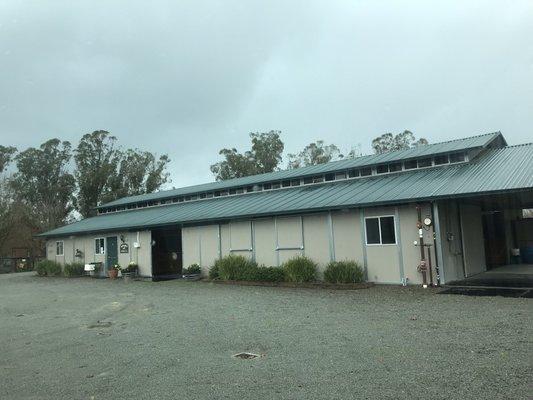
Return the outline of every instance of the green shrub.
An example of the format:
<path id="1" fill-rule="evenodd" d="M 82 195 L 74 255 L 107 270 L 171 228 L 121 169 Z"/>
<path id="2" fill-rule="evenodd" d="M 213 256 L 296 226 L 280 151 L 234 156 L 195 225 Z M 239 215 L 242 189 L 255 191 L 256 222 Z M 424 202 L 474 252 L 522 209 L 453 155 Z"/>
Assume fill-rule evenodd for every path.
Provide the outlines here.
<path id="1" fill-rule="evenodd" d="M 183 274 L 188 275 L 196 274 L 200 274 L 201 272 L 201 267 L 197 264 L 191 264 L 187 269 L 186 267 L 183 271 Z"/>
<path id="2" fill-rule="evenodd" d="M 66 277 L 70 277 L 81 276 L 84 274 L 84 265 L 80 263 L 73 263 L 71 264 L 65 264 L 63 272 Z"/>
<path id="3" fill-rule="evenodd" d="M 35 269 L 37 272 L 39 276 L 56 276 L 61 274 L 61 265 L 58 263 L 54 261 L 50 260 L 42 260 L 36 265 Z"/>
<path id="4" fill-rule="evenodd" d="M 363 281 L 364 275 L 362 267 L 358 263 L 354 261 L 340 261 L 336 262 L 330 262 L 327 266 L 324 272 L 324 281 L 331 283 L 358 283 Z"/>
<path id="5" fill-rule="evenodd" d="M 284 263 L 283 267 L 285 274 L 285 279 L 289 282 L 310 282 L 316 280 L 317 268 L 317 264 L 313 261 L 307 257 L 303 256 L 300 256 L 293 258 Z"/>
<path id="6" fill-rule="evenodd" d="M 35 267 L 35 270 L 39 276 L 46 276 L 47 274 L 47 264 L 52 261 L 46 260 L 41 260 L 43 261 L 39 261 Z"/>
<path id="7" fill-rule="evenodd" d="M 214 280 L 218 279 L 220 278 L 219 273 L 219 263 L 218 265 L 219 260 L 216 260 L 214 265 L 209 269 L 208 274 L 209 279 Z"/>
<path id="8" fill-rule="evenodd" d="M 52 261 L 48 263 L 46 267 L 46 271 L 48 276 L 57 276 L 61 275 L 62 270 L 61 266 L 62 265 L 57 262 Z"/>
<path id="9" fill-rule="evenodd" d="M 268 282 L 283 282 L 285 278 L 285 273 L 283 268 L 277 267 L 271 267 L 261 266 L 251 269 L 248 273 L 247 280 L 253 281 Z"/>
<path id="10" fill-rule="evenodd" d="M 245 257 L 236 255 L 230 255 L 217 260 L 216 265 L 218 264 L 219 277 L 223 280 L 247 280 L 252 272 L 250 271 L 257 267 L 257 264 L 253 261 Z"/>

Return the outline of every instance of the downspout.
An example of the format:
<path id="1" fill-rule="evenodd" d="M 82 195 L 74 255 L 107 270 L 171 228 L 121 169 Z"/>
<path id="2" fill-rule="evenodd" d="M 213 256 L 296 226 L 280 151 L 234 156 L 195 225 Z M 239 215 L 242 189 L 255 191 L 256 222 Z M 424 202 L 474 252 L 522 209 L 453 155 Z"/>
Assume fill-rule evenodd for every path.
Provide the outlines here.
<path id="1" fill-rule="evenodd" d="M 423 227 L 421 219 L 421 206 L 417 204 L 416 208 L 417 212 L 417 226 L 419 234 L 419 242 L 414 244 L 420 246 L 420 263 L 417 267 L 418 271 L 422 273 L 423 283 L 423 287 L 427 289 L 427 278 L 426 276 L 427 266 L 425 258 L 425 251 L 423 233 Z"/>
<path id="2" fill-rule="evenodd" d="M 463 221 L 461 211 L 461 207 L 460 203 L 456 202 L 457 214 L 458 216 L 459 230 L 461 249 L 462 268 L 463 272 L 463 279 L 467 277 L 466 270 L 465 249 L 464 242 L 463 225 Z"/>
<path id="3" fill-rule="evenodd" d="M 433 234 L 435 254 L 435 262 L 436 284 L 438 286 L 440 286 L 441 277 L 440 273 L 439 262 L 443 260 L 439 260 L 439 252 L 441 252 L 440 245 L 441 247 L 441 241 L 436 239 L 439 237 L 440 239 L 440 221 L 435 219 L 434 207 L 438 207 L 437 206 L 434 201 L 430 203 L 431 218 L 433 222 Z M 436 216 L 439 218 L 439 215 Z"/>
<path id="4" fill-rule="evenodd" d="M 446 282 L 444 274 L 444 258 L 442 252 L 442 239 L 440 221 L 440 213 L 438 204 L 434 202 L 431 202 L 431 218 L 433 222 L 433 239 L 435 247 L 435 272 L 437 276 L 437 286 L 440 286 L 442 281 Z M 443 267 L 441 272 L 439 265 Z"/>

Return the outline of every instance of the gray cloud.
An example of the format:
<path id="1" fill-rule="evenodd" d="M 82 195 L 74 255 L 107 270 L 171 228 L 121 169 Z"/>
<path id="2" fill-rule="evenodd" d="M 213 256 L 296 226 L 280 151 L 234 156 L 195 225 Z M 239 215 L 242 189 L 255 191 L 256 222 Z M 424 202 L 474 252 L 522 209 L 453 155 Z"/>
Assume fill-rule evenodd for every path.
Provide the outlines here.
<path id="1" fill-rule="evenodd" d="M 533 5 L 530 1 L 500 2 L 475 1 L 469 2 L 280 1 L 276 2 L 229 1 L 132 2 L 56 1 L 21 2 L 8 0 L 0 3 L 0 142 L 24 148 L 55 136 L 75 142 L 84 133 L 97 129 L 111 130 L 124 146 L 136 146 L 171 155 L 174 185 L 179 186 L 212 179 L 208 166 L 217 159 L 218 148 L 230 146 L 247 147 L 249 131 L 282 129 L 288 151 L 294 151 L 319 138 L 348 148 L 360 142 L 368 153 L 370 140 L 381 133 L 409 129 L 433 142 L 500 129 L 511 143 L 530 141 L 533 118 Z"/>

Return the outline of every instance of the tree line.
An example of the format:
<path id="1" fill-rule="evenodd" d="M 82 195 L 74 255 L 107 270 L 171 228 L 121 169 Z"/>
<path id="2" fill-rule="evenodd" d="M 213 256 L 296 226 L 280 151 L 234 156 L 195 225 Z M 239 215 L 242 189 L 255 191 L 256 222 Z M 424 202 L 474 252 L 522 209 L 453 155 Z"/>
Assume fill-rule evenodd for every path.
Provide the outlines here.
<path id="1" fill-rule="evenodd" d="M 8 236 L 21 247 L 20 242 L 29 243 L 33 234 L 58 227 L 72 220 L 75 214 L 85 218 L 96 215 L 95 207 L 122 197 L 150 193 L 158 190 L 171 180 L 166 169 L 171 159 L 165 154 L 158 156 L 150 152 L 118 146 L 116 137 L 103 129 L 84 135 L 75 148 L 70 142 L 53 138 L 38 146 L 19 151 L 14 147 L 0 145 L 0 254 Z M 250 133 L 251 149 L 241 153 L 235 148 L 223 148 L 219 152 L 223 159 L 209 167 L 217 181 L 270 172 L 282 169 L 284 145 L 280 131 Z M 354 148 L 343 154 L 338 146 L 319 140 L 306 145 L 300 152 L 288 154 L 286 168 L 292 169 L 360 156 L 360 148 Z M 389 132 L 371 141 L 375 153 L 408 148 L 427 143 L 425 139 L 416 139 L 409 130 L 395 135 Z M 24 240 L 16 239 L 17 235 L 25 236 Z M 6 170 L 14 171 L 7 175 Z"/>
<path id="2" fill-rule="evenodd" d="M 117 138 L 106 131 L 98 130 L 83 136 L 75 148 L 67 141 L 62 141 L 56 138 L 48 140 L 37 147 L 32 147 L 20 152 L 14 147 L 0 146 L 0 248 L 9 235 L 17 234 L 23 227 L 25 232 L 39 232 L 55 228 L 69 221 L 76 212 L 84 218 L 96 215 L 95 207 L 100 204 L 126 196 L 154 192 L 170 180 L 166 169 L 170 160 L 167 155 L 157 156 L 149 152 L 136 149 L 124 149 L 117 144 Z M 7 176 L 6 171 L 11 163 L 13 172 Z"/>
<path id="3" fill-rule="evenodd" d="M 216 180 L 224 180 L 276 171 L 283 168 L 282 162 L 283 158 L 284 144 L 281 138 L 281 132 L 273 130 L 267 133 L 250 133 L 251 143 L 251 149 L 241 153 L 235 148 L 223 148 L 218 152 L 224 159 L 212 165 L 210 169 Z M 326 144 L 322 139 L 307 145 L 299 153 L 288 153 L 286 168 L 291 169 L 326 163 L 331 161 L 354 158 L 361 156 L 361 149 L 359 145 L 351 149 L 346 154 L 342 153 L 339 147 L 334 144 Z M 427 144 L 427 140 L 423 138 L 417 139 L 411 131 L 406 130 L 397 134 L 387 133 L 373 139 L 371 144 L 374 152 L 378 154 L 390 151 L 400 150 Z"/>

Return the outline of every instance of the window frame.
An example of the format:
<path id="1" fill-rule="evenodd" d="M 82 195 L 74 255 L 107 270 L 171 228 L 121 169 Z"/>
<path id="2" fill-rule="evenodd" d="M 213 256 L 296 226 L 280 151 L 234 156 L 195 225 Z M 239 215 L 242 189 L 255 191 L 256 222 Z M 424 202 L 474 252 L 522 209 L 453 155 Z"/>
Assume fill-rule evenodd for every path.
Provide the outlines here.
<path id="1" fill-rule="evenodd" d="M 370 165 L 370 167 L 363 167 L 360 169 L 360 173 L 359 176 L 361 177 L 372 176 L 373 174 L 373 169 Z"/>
<path id="2" fill-rule="evenodd" d="M 106 253 L 106 247 L 105 238 L 103 237 L 98 237 L 94 239 L 94 243 L 95 245 L 94 249 L 95 251 L 95 255 L 105 255 Z M 96 241 L 98 240 L 102 240 L 104 245 L 103 244 L 103 252 L 96 252 Z M 102 247 L 99 247 L 100 250 Z"/>
<path id="3" fill-rule="evenodd" d="M 55 256 L 58 257 L 64 257 L 64 241 L 62 240 L 58 240 L 60 241 L 56 241 L 56 252 Z M 61 254 L 58 254 L 58 246 L 60 242 L 61 244 Z"/>
<path id="4" fill-rule="evenodd" d="M 459 151 L 459 152 L 450 153 L 448 154 L 449 164 L 455 164 L 465 162 L 467 161 L 467 154 L 464 152 Z M 451 159 L 457 157 L 461 157 L 462 155 L 462 159 L 459 160 Z"/>
<path id="5" fill-rule="evenodd" d="M 396 220 L 395 215 L 391 214 L 383 214 L 385 215 L 372 216 L 368 216 L 364 218 L 365 224 L 364 228 L 365 236 L 365 246 L 394 246 L 398 245 Z M 393 220 L 394 232 L 394 239 L 395 239 L 394 243 L 383 243 L 383 240 L 381 228 L 381 218 L 387 218 L 391 216 Z M 378 227 L 380 243 L 368 243 L 367 219 L 378 219 Z"/>

